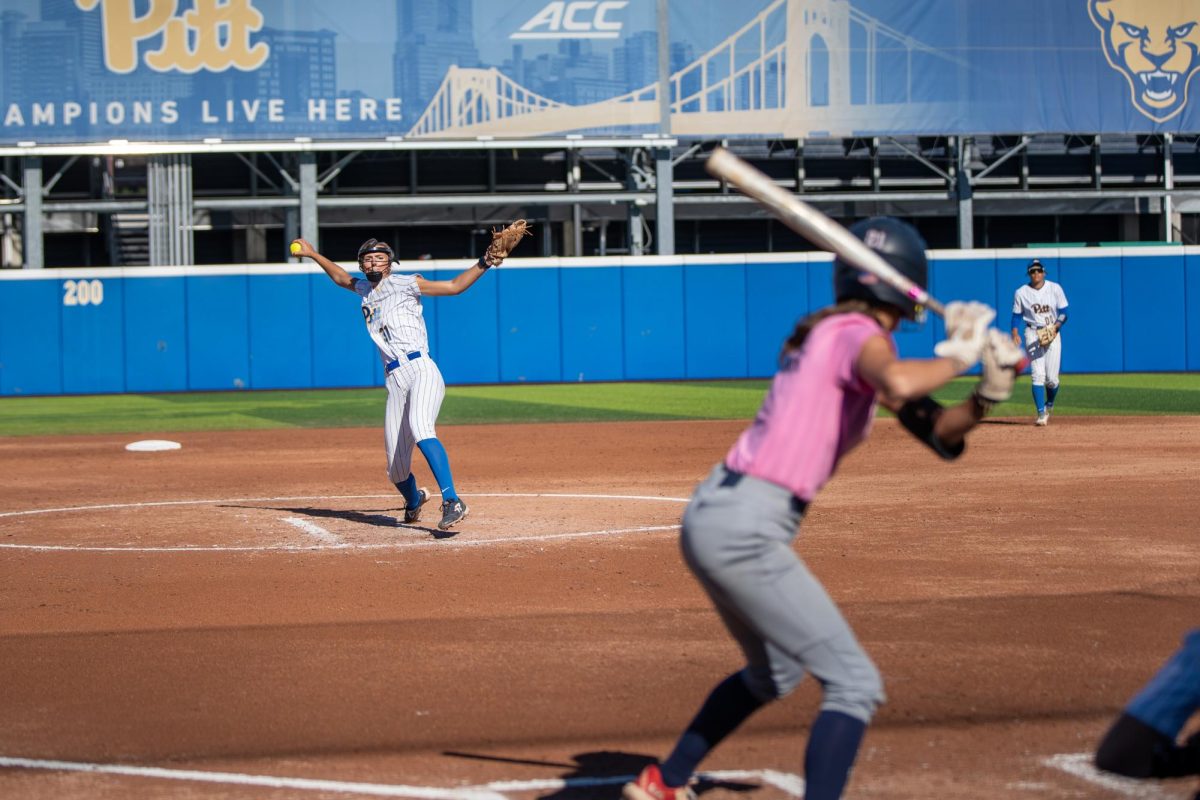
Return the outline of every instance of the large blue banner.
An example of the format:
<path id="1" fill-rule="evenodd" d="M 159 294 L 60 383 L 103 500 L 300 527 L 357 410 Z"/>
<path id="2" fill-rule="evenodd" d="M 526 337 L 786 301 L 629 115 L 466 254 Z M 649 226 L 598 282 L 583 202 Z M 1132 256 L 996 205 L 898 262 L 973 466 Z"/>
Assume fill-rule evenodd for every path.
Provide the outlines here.
<path id="1" fill-rule="evenodd" d="M 0 144 L 136 141 L 254 140 L 505 137 L 662 133 L 688 137 L 1059 132 L 1175 132 L 1200 130 L 1200 111 L 1188 93 L 1200 63 L 1200 4 L 1191 0 L 904 0 L 669 0 L 666 120 L 660 103 L 658 0 L 56 0 L 0 0 Z"/>

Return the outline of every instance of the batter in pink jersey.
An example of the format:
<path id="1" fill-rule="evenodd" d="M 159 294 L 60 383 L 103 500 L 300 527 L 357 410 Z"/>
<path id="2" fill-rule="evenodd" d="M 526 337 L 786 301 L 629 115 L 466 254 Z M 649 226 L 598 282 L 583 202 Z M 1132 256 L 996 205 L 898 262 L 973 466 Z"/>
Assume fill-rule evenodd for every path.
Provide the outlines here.
<path id="1" fill-rule="evenodd" d="M 964 437 L 995 403 L 1009 398 L 1023 351 L 1006 335 L 988 327 L 996 312 L 981 303 L 949 303 L 945 310 L 947 339 L 935 346 L 936 359 L 898 359 L 892 333 L 903 318 L 917 319 L 920 311 L 909 297 L 839 259 L 834 270 L 836 304 L 801 320 L 782 348 L 779 370 L 754 421 L 696 491 L 684 515 L 681 542 L 684 557 L 744 654 L 745 665 L 716 685 L 665 761 L 648 766 L 622 793 L 627 800 L 683 800 L 692 796 L 687 785 L 703 757 L 760 707 L 789 693 L 808 672 L 820 682 L 823 694 L 820 710 L 812 725 L 805 755 L 805 800 L 829 800 L 840 797 L 867 726 L 884 697 L 882 678 L 830 597 L 791 546 L 808 505 L 834 473 L 841 458 L 868 436 L 878 404 L 895 411 L 903 427 L 945 459 L 954 459 L 964 451 Z M 857 224 L 850 230 L 920 287 L 928 284 L 924 241 L 909 225 L 891 218 L 873 218 Z M 972 396 L 956 406 L 942 407 L 928 394 L 982 359 L 983 375 Z"/>
<path id="2" fill-rule="evenodd" d="M 857 374 L 856 361 L 866 341 L 873 336 L 883 338 L 894 354 L 895 348 L 890 334 L 868 313 L 835 314 L 819 323 L 810 333 L 801 359 L 799 352 L 789 353 L 752 425 L 737 440 L 724 462 L 731 469 L 784 487 L 807 503 L 832 475 L 840 458 L 866 438 L 875 415 L 877 400 L 875 388 Z"/>

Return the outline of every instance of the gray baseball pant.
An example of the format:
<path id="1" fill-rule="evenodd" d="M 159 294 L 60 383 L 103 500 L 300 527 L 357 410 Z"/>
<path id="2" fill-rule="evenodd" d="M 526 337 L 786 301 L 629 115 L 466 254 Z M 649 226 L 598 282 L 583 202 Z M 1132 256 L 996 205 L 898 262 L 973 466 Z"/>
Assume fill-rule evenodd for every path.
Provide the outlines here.
<path id="1" fill-rule="evenodd" d="M 782 486 L 731 471 L 719 463 L 697 489 L 684 514 L 681 546 L 687 563 L 710 596 L 729 631 L 742 648 L 748 663 L 742 674 L 751 692 L 764 701 L 780 698 L 792 691 L 808 671 L 820 682 L 824 694 L 821 709 L 840 712 L 869 723 L 876 708 L 886 700 L 880 675 L 828 594 L 791 547 L 804 513 L 804 505 Z"/>

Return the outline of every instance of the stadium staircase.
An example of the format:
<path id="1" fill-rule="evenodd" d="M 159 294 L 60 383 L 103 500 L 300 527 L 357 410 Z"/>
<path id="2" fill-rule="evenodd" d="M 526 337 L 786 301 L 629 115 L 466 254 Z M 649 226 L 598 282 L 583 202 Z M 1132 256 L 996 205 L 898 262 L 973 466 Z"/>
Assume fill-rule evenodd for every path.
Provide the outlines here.
<path id="1" fill-rule="evenodd" d="M 108 214 L 107 241 L 110 261 L 115 266 L 148 266 L 150 259 L 149 234 L 149 214 L 143 211 L 135 212 L 122 211 Z M 147 161 L 143 158 L 109 158 L 104 159 L 102 181 L 104 198 L 111 200 L 145 198 L 148 192 Z"/>

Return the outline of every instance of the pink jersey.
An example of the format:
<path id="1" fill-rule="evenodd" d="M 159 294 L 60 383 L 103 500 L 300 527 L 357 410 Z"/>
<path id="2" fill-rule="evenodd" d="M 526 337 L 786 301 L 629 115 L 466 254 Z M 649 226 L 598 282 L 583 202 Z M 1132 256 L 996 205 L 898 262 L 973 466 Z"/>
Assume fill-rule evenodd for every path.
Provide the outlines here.
<path id="1" fill-rule="evenodd" d="M 873 318 L 861 313 L 836 314 L 817 323 L 799 350 L 777 374 L 752 426 L 743 432 L 726 456 L 725 463 L 731 469 L 786 487 L 801 499 L 810 502 L 834 472 L 840 459 L 868 435 L 876 410 L 876 391 L 857 374 L 856 361 L 867 338 L 883 334 L 895 353 L 894 339 Z"/>

